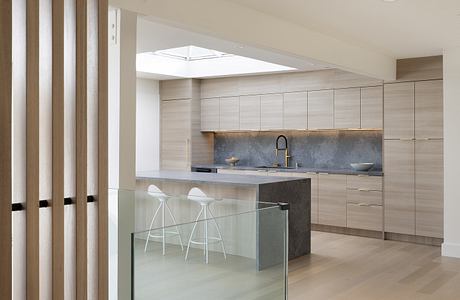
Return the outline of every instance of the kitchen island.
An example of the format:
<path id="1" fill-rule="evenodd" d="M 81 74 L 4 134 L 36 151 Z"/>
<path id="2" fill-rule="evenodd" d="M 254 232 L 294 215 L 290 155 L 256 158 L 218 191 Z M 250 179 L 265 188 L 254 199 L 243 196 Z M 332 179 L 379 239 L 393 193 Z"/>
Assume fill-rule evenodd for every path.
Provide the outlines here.
<path id="1" fill-rule="evenodd" d="M 250 201 L 257 203 L 267 202 L 274 203 L 289 203 L 289 259 L 291 259 L 310 253 L 310 179 L 306 178 L 266 177 L 244 175 L 222 174 L 212 174 L 176 171 L 152 171 L 139 173 L 137 177 L 137 190 L 146 190 L 150 184 L 154 184 L 169 195 L 186 195 L 193 186 L 201 189 L 210 197 L 218 199 L 234 199 Z M 257 228 L 260 239 L 257 258 L 261 260 L 260 265 L 264 265 L 264 257 L 259 248 L 263 246 L 263 239 L 270 237 L 269 227 L 268 220 L 259 219 Z"/>

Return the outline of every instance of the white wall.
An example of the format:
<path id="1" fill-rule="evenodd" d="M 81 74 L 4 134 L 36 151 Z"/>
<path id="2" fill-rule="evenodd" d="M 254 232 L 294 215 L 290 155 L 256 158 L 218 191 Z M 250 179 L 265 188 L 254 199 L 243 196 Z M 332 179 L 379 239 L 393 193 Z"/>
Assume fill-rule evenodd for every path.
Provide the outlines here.
<path id="1" fill-rule="evenodd" d="M 160 124 L 159 119 L 160 118 L 159 113 L 160 106 L 159 97 L 159 81 L 150 79 L 137 78 L 136 105 L 136 172 L 154 170 L 159 170 L 159 146 L 160 140 L 159 135 L 160 133 L 159 128 Z"/>
<path id="2" fill-rule="evenodd" d="M 444 51 L 443 63 L 444 93 L 444 242 L 442 246 L 442 255 L 456 257 L 460 257 L 460 192 L 459 185 L 460 181 L 458 171 L 460 168 L 460 123 L 459 119 L 460 113 L 460 48 L 453 48 Z"/>

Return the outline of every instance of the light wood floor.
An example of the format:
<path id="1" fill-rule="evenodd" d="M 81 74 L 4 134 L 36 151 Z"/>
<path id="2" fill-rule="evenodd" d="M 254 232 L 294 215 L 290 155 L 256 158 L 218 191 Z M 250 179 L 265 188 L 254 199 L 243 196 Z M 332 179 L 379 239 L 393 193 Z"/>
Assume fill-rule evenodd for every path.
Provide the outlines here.
<path id="1" fill-rule="evenodd" d="M 402 299 L 406 300 L 415 299 L 419 300 L 432 299 L 442 300 L 453 299 L 460 300 L 460 259 L 440 257 L 441 251 L 439 247 L 420 245 L 398 242 L 319 232 L 312 232 L 312 254 L 292 261 L 289 265 L 289 300 L 311 299 L 318 300 L 328 299 L 337 300 L 361 300 Z"/>

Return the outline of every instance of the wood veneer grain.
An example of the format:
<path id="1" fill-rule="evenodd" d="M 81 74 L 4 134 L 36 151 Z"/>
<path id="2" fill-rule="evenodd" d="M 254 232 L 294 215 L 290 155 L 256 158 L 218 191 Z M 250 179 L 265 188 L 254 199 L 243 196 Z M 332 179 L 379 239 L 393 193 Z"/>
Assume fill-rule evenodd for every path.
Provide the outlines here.
<path id="1" fill-rule="evenodd" d="M 26 235 L 27 240 L 26 249 L 26 289 L 27 299 L 39 299 L 39 196 L 39 1 L 33 0 L 28 0 L 26 7 L 26 41 L 27 45 L 26 50 L 26 149 Z"/>
<path id="2" fill-rule="evenodd" d="M 0 144 L 0 176 L 3 180 L 0 180 L 0 211 L 0 264 L 2 267 L 0 269 L 0 299 L 11 299 L 12 295 L 12 226 L 11 222 L 12 182 L 12 167 L 11 163 L 12 155 L 11 151 L 12 141 L 12 117 L 11 113 L 12 109 L 12 8 L 12 0 L 2 0 L 0 3 L 0 139 L 2 142 Z"/>
<path id="3" fill-rule="evenodd" d="M 52 270 L 52 294 L 54 300 L 64 299 L 64 1 L 53 0 L 52 24 L 52 125 L 52 200 Z"/>
<path id="4" fill-rule="evenodd" d="M 87 10 L 87 0 L 77 0 L 76 3 L 76 297 L 78 300 L 87 299 L 87 201 L 87 105 Z"/>

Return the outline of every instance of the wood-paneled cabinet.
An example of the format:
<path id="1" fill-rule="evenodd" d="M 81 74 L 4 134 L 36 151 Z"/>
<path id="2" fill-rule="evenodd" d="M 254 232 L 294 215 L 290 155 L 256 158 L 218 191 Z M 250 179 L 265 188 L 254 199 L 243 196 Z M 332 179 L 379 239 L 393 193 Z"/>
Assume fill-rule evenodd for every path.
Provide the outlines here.
<path id="1" fill-rule="evenodd" d="M 415 142 L 411 140 L 384 140 L 384 162 L 385 170 L 384 184 L 385 206 L 385 231 L 388 232 L 415 235 L 415 211 L 416 207 L 415 194 L 415 164 L 414 147 Z"/>
<path id="2" fill-rule="evenodd" d="M 186 80 L 169 80 L 160 82 L 160 99 L 162 99 L 160 105 L 160 120 L 161 124 L 160 135 L 160 168 L 166 170 L 190 170 L 191 164 L 196 163 L 211 163 L 213 160 L 213 139 L 211 134 L 201 133 L 202 125 L 200 119 L 205 121 L 204 125 L 211 131 L 219 127 L 218 122 L 213 121 L 218 112 L 219 98 L 209 99 L 208 104 L 205 100 L 203 110 L 203 101 L 200 100 L 200 90 L 199 81 L 194 79 L 188 79 Z M 185 99 L 180 98 L 185 96 L 190 97 Z M 200 113 L 204 113 L 204 117 Z"/>
<path id="3" fill-rule="evenodd" d="M 239 116 L 240 118 L 240 112 L 239 97 L 220 97 L 219 118 L 220 123 L 219 130 L 235 130 L 239 129 L 240 121 Z"/>
<path id="4" fill-rule="evenodd" d="M 361 95 L 360 88 L 350 88 L 348 89 L 339 89 L 334 91 L 334 128 L 338 129 L 349 128 L 361 128 Z"/>
<path id="5" fill-rule="evenodd" d="M 415 139 L 426 138 L 443 138 L 443 80 L 435 80 L 433 81 L 423 81 L 415 83 Z"/>
<path id="6" fill-rule="evenodd" d="M 284 93 L 284 107 L 283 111 L 284 115 L 284 129 L 307 129 L 307 92 L 295 92 L 291 93 Z"/>
<path id="7" fill-rule="evenodd" d="M 330 129 L 334 128 L 334 90 L 324 90 L 322 91 L 314 91 L 308 92 L 308 129 Z"/>
<path id="8" fill-rule="evenodd" d="M 207 99 L 201 99 L 201 131 L 216 131 L 220 129 L 220 98 L 209 98 Z"/>
<path id="9" fill-rule="evenodd" d="M 318 220 L 319 224 L 337 226 L 346 227 L 346 206 L 347 202 L 346 197 L 346 176 L 342 175 L 324 174 L 319 174 L 319 213 Z"/>
<path id="10" fill-rule="evenodd" d="M 383 211 L 382 182 L 382 178 L 377 176 L 363 176 L 347 175 L 347 227 L 352 228 L 378 231 L 383 231 Z"/>
<path id="11" fill-rule="evenodd" d="M 414 82 L 406 82 L 402 83 L 384 84 L 384 95 L 385 99 L 384 108 L 384 139 L 402 139 L 414 138 L 414 110 L 415 106 L 414 95 Z"/>
<path id="12" fill-rule="evenodd" d="M 240 96 L 240 130 L 260 130 L 261 112 L 261 107 L 260 96 L 256 95 L 254 96 Z"/>
<path id="13" fill-rule="evenodd" d="M 415 210 L 416 228 L 416 235 L 440 238 L 443 238 L 443 140 L 417 140 L 415 143 L 415 190 L 416 206 Z"/>
<path id="14" fill-rule="evenodd" d="M 260 105 L 261 117 L 260 126 L 261 130 L 272 130 L 283 129 L 283 94 L 269 94 L 260 96 Z"/>
<path id="15" fill-rule="evenodd" d="M 384 87 L 380 86 L 373 87 L 361 88 L 361 128 L 374 128 L 378 129 L 383 128 L 383 88 Z"/>
<path id="16" fill-rule="evenodd" d="M 191 163 L 190 159 L 191 149 L 191 138 L 190 134 L 191 130 L 191 116 L 190 112 L 191 108 L 191 99 L 186 99 L 184 100 L 173 100 L 161 101 L 161 139 L 160 168 L 168 170 L 184 170 L 188 169 Z"/>

